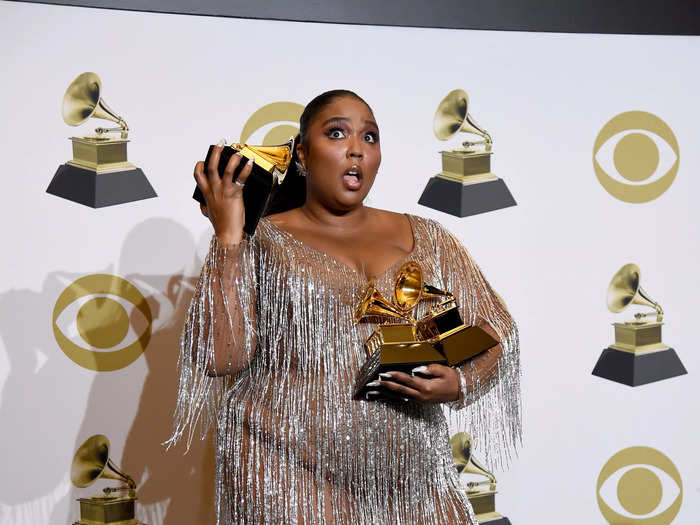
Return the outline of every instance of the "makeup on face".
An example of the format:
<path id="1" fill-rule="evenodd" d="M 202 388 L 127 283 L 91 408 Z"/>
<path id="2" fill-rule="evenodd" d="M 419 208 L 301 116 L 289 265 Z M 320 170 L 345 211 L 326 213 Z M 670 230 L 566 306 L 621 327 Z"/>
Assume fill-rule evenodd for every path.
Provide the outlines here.
<path id="1" fill-rule="evenodd" d="M 332 102 L 318 114 L 317 121 L 310 125 L 307 155 L 309 170 L 312 174 L 314 191 L 318 191 L 324 196 L 340 202 L 344 207 L 359 204 L 364 199 L 372 185 L 381 160 L 378 127 L 368 107 L 362 102 L 350 97 L 342 97 Z"/>

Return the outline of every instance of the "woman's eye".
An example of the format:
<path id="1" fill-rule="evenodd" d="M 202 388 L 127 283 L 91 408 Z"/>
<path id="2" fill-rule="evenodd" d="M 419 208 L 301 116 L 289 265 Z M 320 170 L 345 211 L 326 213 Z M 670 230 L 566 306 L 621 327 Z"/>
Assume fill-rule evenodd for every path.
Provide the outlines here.
<path id="1" fill-rule="evenodd" d="M 328 129 L 327 136 L 334 139 L 339 139 L 344 138 L 345 135 L 342 129 L 338 128 L 333 128 L 329 130 Z"/>
<path id="2" fill-rule="evenodd" d="M 369 143 L 375 143 L 378 141 L 378 137 L 376 133 L 370 132 L 372 133 L 367 133 L 365 136 L 365 141 Z"/>

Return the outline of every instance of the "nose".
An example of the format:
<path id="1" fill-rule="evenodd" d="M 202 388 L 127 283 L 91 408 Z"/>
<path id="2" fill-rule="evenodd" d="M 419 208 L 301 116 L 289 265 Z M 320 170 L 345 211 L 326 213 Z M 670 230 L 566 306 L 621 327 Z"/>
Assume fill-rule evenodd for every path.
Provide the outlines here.
<path id="1" fill-rule="evenodd" d="M 348 146 L 347 155 L 349 159 L 359 160 L 363 158 L 363 152 L 362 145 L 363 147 L 362 141 L 353 135 L 349 141 Z"/>

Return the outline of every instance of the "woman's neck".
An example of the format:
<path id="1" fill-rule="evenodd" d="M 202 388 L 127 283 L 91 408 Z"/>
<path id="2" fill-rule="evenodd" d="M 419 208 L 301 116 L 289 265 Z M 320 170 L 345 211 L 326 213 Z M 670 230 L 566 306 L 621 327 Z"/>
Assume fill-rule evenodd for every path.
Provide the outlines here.
<path id="1" fill-rule="evenodd" d="M 301 213 L 305 219 L 314 225 L 324 229 L 340 230 L 345 231 L 354 231 L 363 227 L 369 214 L 370 209 L 361 204 L 357 207 L 350 210 L 337 211 L 329 208 L 320 203 L 308 200 L 300 208 Z"/>

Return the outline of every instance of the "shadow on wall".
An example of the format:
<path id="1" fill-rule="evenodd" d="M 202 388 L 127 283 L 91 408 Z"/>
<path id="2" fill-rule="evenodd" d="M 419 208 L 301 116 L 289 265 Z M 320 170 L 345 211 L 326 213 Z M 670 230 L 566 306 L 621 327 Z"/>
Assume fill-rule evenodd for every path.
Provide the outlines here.
<path id="1" fill-rule="evenodd" d="M 137 482 L 137 517 L 149 525 L 184 525 L 213 523 L 214 452 L 210 440 L 195 442 L 186 456 L 182 445 L 166 453 L 161 443 L 169 437 L 178 383 L 177 364 L 180 334 L 196 277 L 185 275 L 196 251 L 193 237 L 185 228 L 170 219 L 154 218 L 137 225 L 128 235 L 122 248 L 118 268 L 94 273 L 114 273 L 134 284 L 147 299 L 153 315 L 152 337 L 142 357 L 126 368 L 112 372 L 94 372 L 80 429 L 65 423 L 80 420 L 70 415 L 70 407 L 85 406 L 85 390 L 64 387 L 65 378 L 76 377 L 75 365 L 58 348 L 50 329 L 32 330 L 30 326 L 17 322 L 18 315 L 50 323 L 54 302 L 65 286 L 82 276 L 59 273 L 50 275 L 41 292 L 14 290 L 0 295 L 0 330 L 12 366 L 3 390 L 0 420 L 4 429 L 12 428 L 12 432 L 2 431 L 2 454 L 13 454 L 24 471 L 20 477 L 8 471 L 0 483 L 0 525 L 70 525 L 79 517 L 76 498 L 96 495 L 104 484 L 97 483 L 86 489 L 78 489 L 69 485 L 70 458 L 86 438 L 97 433 L 108 435 L 115 450 L 114 461 Z M 190 274 L 202 264 L 196 257 Z M 145 376 L 136 363 L 145 363 Z M 66 450 L 57 460 L 55 450 Z M 128 427 L 126 442 L 119 443 Z"/>
<path id="2" fill-rule="evenodd" d="M 64 498 L 70 484 L 63 455 L 58 457 L 53 451 L 72 449 L 75 436 L 75 428 L 66 424 L 66 415 L 83 404 L 82 391 L 78 388 L 65 388 L 62 379 L 71 376 L 76 365 L 64 356 L 57 346 L 50 329 L 53 304 L 63 288 L 80 275 L 56 272 L 47 276 L 39 292 L 26 289 L 11 289 L 0 294 L 0 337 L 9 359 L 10 372 L 3 386 L 0 409 L 0 460 L 3 466 L 3 474 L 0 478 L 0 525 L 24 525 L 49 523 L 49 516 L 55 505 Z"/>
<path id="3" fill-rule="evenodd" d="M 214 523 L 213 508 L 214 453 L 210 440 L 194 443 L 188 455 L 183 455 L 184 447 L 179 447 L 166 453 L 162 444 L 170 435 L 178 382 L 177 363 L 180 336 L 187 307 L 193 294 L 196 277 L 185 277 L 183 269 L 196 250 L 193 238 L 185 228 L 170 219 L 148 219 L 134 228 L 126 238 L 120 257 L 119 274 L 138 287 L 147 299 L 153 315 L 153 335 L 143 355 L 147 368 L 136 413 L 124 445 L 123 455 L 115 460 L 137 483 L 137 517 L 149 525 L 184 525 Z M 106 432 L 115 425 L 110 419 L 110 410 L 129 389 L 134 387 L 134 380 L 125 374 L 107 372 L 96 374 L 81 428 L 73 450 L 92 434 Z M 55 517 L 50 524 L 70 524 L 77 516 L 77 503 L 72 503 L 67 518 Z M 69 499 L 85 495 L 86 489 L 72 489 Z M 198 269 L 202 261 L 195 260 L 194 266 Z M 166 267 L 171 273 L 159 274 Z M 115 435 L 123 434 L 115 428 Z"/>

